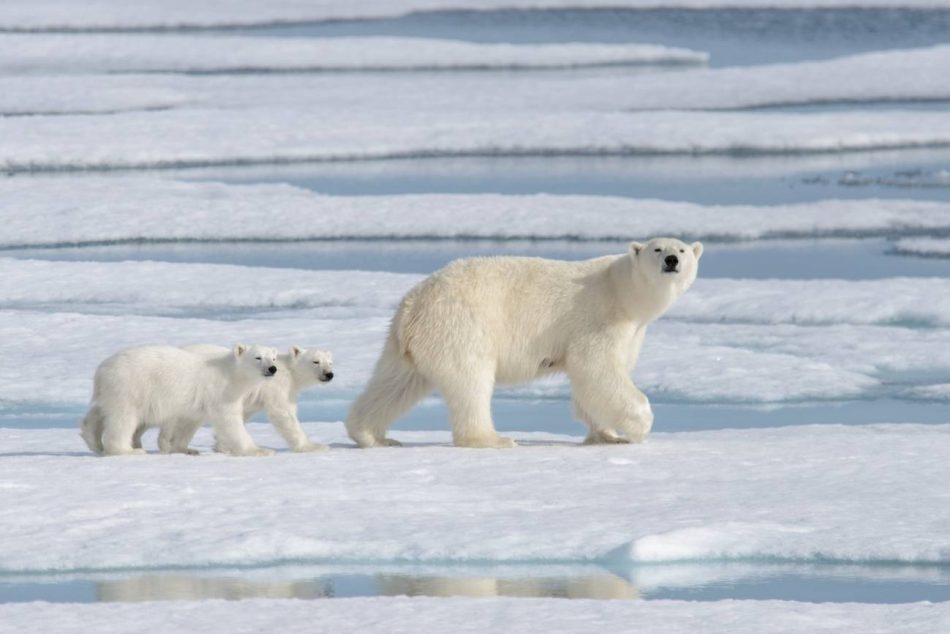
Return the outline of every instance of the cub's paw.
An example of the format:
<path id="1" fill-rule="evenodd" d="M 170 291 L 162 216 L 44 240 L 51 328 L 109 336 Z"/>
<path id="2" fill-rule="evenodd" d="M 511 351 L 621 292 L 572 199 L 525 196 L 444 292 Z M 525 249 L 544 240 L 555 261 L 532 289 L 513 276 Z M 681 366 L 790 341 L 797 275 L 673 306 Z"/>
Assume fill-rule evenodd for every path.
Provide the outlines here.
<path id="1" fill-rule="evenodd" d="M 498 436 L 486 437 L 457 439 L 454 444 L 459 447 L 472 448 L 486 448 L 503 449 L 516 447 L 517 443 L 512 438 Z"/>

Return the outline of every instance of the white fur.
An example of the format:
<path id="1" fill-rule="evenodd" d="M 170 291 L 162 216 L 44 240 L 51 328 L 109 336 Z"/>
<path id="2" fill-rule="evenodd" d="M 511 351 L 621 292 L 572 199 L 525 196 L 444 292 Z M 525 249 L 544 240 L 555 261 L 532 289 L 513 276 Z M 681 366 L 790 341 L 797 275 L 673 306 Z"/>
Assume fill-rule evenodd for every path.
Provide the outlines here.
<path id="1" fill-rule="evenodd" d="M 639 442 L 649 433 L 654 418 L 648 399 L 630 380 L 648 324 L 659 317 L 695 281 L 702 244 L 687 245 L 676 239 L 657 238 L 644 245 L 633 242 L 626 254 L 576 262 L 514 257 L 479 258 L 454 261 L 416 286 L 403 299 L 396 313 L 381 357 L 368 386 L 350 409 L 347 421 L 349 436 L 362 447 L 399 444 L 384 435 L 394 420 L 436 387 L 447 402 L 455 445 L 473 447 L 511 447 L 514 441 L 497 436 L 491 416 L 491 397 L 496 384 L 522 383 L 552 372 L 565 372 L 571 381 L 575 416 L 590 427 L 588 443 Z M 672 255 L 679 259 L 675 272 L 664 272 L 666 258 Z"/>
<path id="2" fill-rule="evenodd" d="M 297 416 L 297 402 L 300 392 L 315 385 L 328 382 L 333 379 L 333 362 L 331 353 L 316 349 L 306 349 L 293 345 L 288 353 L 277 356 L 277 373 L 272 379 L 255 385 L 243 398 L 243 418 L 245 422 L 260 411 L 265 411 L 269 419 L 293 451 L 304 452 L 326 450 L 328 446 L 310 441 L 302 429 Z M 203 344 L 187 346 L 183 349 L 203 354 L 219 354 L 227 349 Z"/>
<path id="3" fill-rule="evenodd" d="M 216 355 L 202 355 L 171 346 L 144 346 L 124 350 L 103 361 L 96 371 L 91 406 L 81 425 L 81 435 L 91 450 L 106 455 L 142 453 L 141 436 L 148 427 L 160 428 L 158 442 L 161 453 L 198 453 L 187 446 L 203 421 L 212 421 L 219 440 L 223 439 L 227 452 L 236 455 L 265 455 L 273 452 L 256 447 L 244 428 L 242 404 L 244 395 L 261 382 L 269 380 L 276 363 L 277 352 L 271 348 L 239 344 Z"/>

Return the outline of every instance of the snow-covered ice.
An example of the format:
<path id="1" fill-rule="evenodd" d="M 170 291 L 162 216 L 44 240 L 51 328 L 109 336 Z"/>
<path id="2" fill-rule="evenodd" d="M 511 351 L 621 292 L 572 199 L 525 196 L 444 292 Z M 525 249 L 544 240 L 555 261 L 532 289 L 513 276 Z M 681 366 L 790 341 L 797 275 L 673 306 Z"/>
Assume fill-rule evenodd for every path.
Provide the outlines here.
<path id="1" fill-rule="evenodd" d="M 2 247 L 43 246 L 145 240 L 285 240 L 359 238 L 500 238 L 626 240 L 664 234 L 689 238 L 746 240 L 783 237 L 875 236 L 950 230 L 950 204 L 915 200 L 829 200 L 811 203 L 764 206 L 708 206 L 681 202 L 598 196 L 443 194 L 380 196 L 327 196 L 287 185 L 243 185 L 176 181 L 126 175 L 121 181 L 101 177 L 17 178 L 0 179 L 0 219 L 4 228 L 0 241 Z"/>
<path id="2" fill-rule="evenodd" d="M 132 169 L 430 157 L 679 154 L 791 154 L 950 146 L 950 118 L 940 111 L 854 111 L 817 114 L 653 111 L 638 112 L 554 111 L 485 112 L 483 117 L 461 110 L 342 110 L 300 105 L 296 106 L 240 109 L 199 108 L 148 112 L 122 112 L 105 117 L 67 115 L 0 118 L 0 134 L 6 141 L 0 148 L 0 168 L 10 171 Z"/>
<path id="3" fill-rule="evenodd" d="M 410 447 L 375 451 L 355 450 L 339 424 L 306 424 L 309 435 L 338 446 L 322 455 L 281 453 L 269 459 L 236 459 L 218 455 L 99 458 L 88 452 L 74 429 L 0 430 L 4 468 L 0 483 L 0 523 L 5 529 L 0 548 L 0 568 L 3 572 L 144 570 L 174 566 L 242 566 L 287 563 L 430 562 L 641 563 L 709 560 L 945 564 L 950 560 L 950 504 L 945 483 L 950 474 L 950 425 L 811 426 L 770 429 L 653 434 L 643 446 L 591 447 L 578 445 L 580 438 L 539 434 L 515 434 L 526 445 L 511 451 L 487 452 L 450 447 L 448 432 L 396 432 Z M 265 445 L 282 446 L 268 425 L 251 424 L 250 433 Z M 209 429 L 202 429 L 194 445 L 207 453 L 212 441 Z"/>
<path id="4" fill-rule="evenodd" d="M 950 257 L 950 239 L 946 238 L 939 238 L 917 237 L 915 238 L 903 238 L 896 241 L 894 246 L 895 252 L 902 254 L 935 257 Z"/>
<path id="5" fill-rule="evenodd" d="M 0 37 L 0 72 L 125 72 L 180 71 L 197 72 L 238 71 L 442 70 L 576 68 L 586 67 L 655 64 L 702 64 L 709 56 L 700 52 L 657 45 L 576 43 L 560 44 L 481 44 L 450 40 L 389 37 L 359 38 L 283 38 L 140 35 L 30 35 L 4 34 Z"/>
<path id="6" fill-rule="evenodd" d="M 527 634 L 574 632 L 628 632 L 635 630 L 661 634 L 694 634 L 698 632 L 733 634 L 779 631 L 789 634 L 818 634 L 854 631 L 871 633 L 932 634 L 945 629 L 950 621 L 950 607 L 945 603 L 924 603 L 892 605 L 798 603 L 778 601 L 723 601 L 711 603 L 679 601 L 628 602 L 566 601 L 555 599 L 373 598 L 369 599 L 338 599 L 317 605 L 306 602 L 258 599 L 239 602 L 217 601 L 165 603 L 115 603 L 73 605 L 35 603 L 0 605 L 0 631 L 80 633 L 93 631 L 111 634 L 140 632 L 171 633 L 187 631 L 199 634 L 220 632 L 222 622 L 235 634 L 268 631 L 295 632 L 334 631 L 377 632 L 387 634 L 448 631 L 457 632 L 521 632 Z"/>
<path id="7" fill-rule="evenodd" d="M 356 38 L 300 41 L 284 39 L 90 35 L 76 36 L 0 35 L 0 68 L 12 73 L 54 67 L 57 73 L 0 76 L 0 113 L 56 113 L 89 112 L 107 97 L 115 110 L 130 110 L 152 94 L 153 108 L 192 105 L 224 108 L 307 105 L 311 112 L 343 108 L 353 111 L 477 111 L 480 117 L 516 112 L 637 111 L 654 109 L 711 110 L 743 109 L 767 106 L 883 101 L 945 101 L 950 99 L 950 82 L 942 71 L 950 62 L 950 46 L 876 52 L 821 61 L 673 72 L 632 72 L 628 69 L 595 73 L 321 73 L 305 75 L 245 74 L 199 77 L 173 74 L 85 75 L 79 81 L 74 73 L 84 71 L 176 70 L 180 71 L 338 69 L 469 67 L 480 62 L 487 70 L 517 63 L 527 68 L 613 63 L 609 60 L 672 62 L 704 59 L 701 53 L 663 47 L 573 44 L 500 46 L 417 39 Z M 279 48 L 302 50 L 291 57 L 276 54 Z M 69 66 L 56 60 L 67 57 Z"/>

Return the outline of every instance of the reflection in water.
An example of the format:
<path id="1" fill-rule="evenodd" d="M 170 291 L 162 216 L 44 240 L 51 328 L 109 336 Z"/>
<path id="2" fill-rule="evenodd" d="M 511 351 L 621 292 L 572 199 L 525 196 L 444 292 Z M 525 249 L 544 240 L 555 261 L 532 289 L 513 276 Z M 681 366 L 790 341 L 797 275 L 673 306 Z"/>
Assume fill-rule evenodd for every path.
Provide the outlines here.
<path id="1" fill-rule="evenodd" d="M 307 580 L 291 581 L 266 581 L 227 576 L 217 577 L 203 577 L 185 573 L 150 574 L 95 582 L 95 598 L 101 602 L 134 602 L 139 601 L 216 599 L 235 600 L 255 598 L 284 599 L 310 599 L 355 596 L 417 596 L 448 597 L 452 596 L 485 597 L 495 596 L 600 599 L 635 599 L 640 597 L 639 592 L 629 581 L 607 572 L 587 575 L 531 576 L 512 577 L 420 574 L 331 574 Z"/>
<path id="2" fill-rule="evenodd" d="M 327 598 L 388 596 L 469 597 L 525 597 L 606 600 L 780 600 L 818 602 L 900 603 L 921 601 L 950 602 L 950 565 L 846 565 L 814 563 L 782 564 L 724 561 L 611 567 L 592 565 L 421 565 L 283 566 L 243 569 L 160 571 L 148 573 L 107 573 L 78 575 L 0 576 L 0 603 L 30 601 L 71 602 L 122 602 L 213 599 L 236 600 L 257 598 L 309 600 Z"/>
<path id="3" fill-rule="evenodd" d="M 640 599 L 640 593 L 630 582 L 615 575 L 604 573 L 595 575 L 552 577 L 525 577 L 503 578 L 486 576 L 477 577 L 416 576 L 403 574 L 381 575 L 376 576 L 380 596 L 436 596 L 440 597 L 457 596 L 482 597 L 500 596 L 515 597 L 540 597 L 582 599 Z"/>
<path id="4" fill-rule="evenodd" d="M 152 574 L 96 583 L 96 600 L 102 602 L 132 602 L 141 601 L 214 599 L 237 600 L 256 598 L 285 599 L 313 599 L 333 596 L 332 587 L 326 579 L 278 582 L 261 582 L 232 577 L 210 578 L 184 574 Z"/>

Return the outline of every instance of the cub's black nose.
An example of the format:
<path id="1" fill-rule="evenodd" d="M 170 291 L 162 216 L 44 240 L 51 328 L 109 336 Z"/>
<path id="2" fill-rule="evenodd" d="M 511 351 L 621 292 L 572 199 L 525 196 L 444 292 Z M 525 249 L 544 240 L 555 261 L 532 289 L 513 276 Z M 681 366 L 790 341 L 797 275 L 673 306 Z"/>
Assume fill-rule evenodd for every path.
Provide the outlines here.
<path id="1" fill-rule="evenodd" d="M 267 370 L 267 371 L 269 375 L 273 375 L 276 374 L 277 370 L 276 366 L 270 366 Z"/>
<path id="2" fill-rule="evenodd" d="M 678 264 L 678 257 L 675 255 L 668 255 L 664 260 L 667 267 L 671 268 L 675 268 Z"/>
<path id="3" fill-rule="evenodd" d="M 333 379 L 334 375 L 334 373 L 333 372 L 329 372 L 324 375 L 326 380 L 328 381 Z"/>

